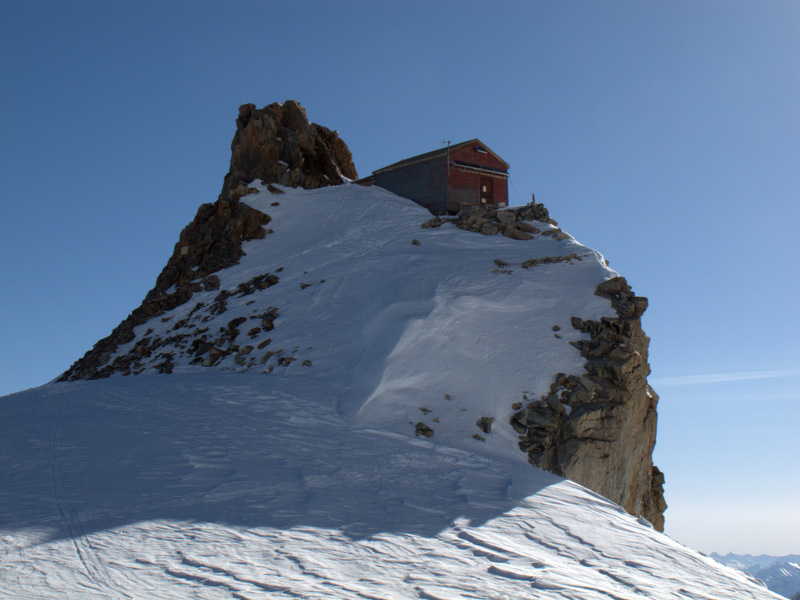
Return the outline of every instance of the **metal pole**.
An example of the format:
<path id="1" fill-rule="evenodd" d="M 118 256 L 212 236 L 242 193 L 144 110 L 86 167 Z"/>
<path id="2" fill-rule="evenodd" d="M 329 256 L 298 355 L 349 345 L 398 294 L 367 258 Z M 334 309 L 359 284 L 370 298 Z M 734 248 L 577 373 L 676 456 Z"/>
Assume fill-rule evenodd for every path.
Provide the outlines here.
<path id="1" fill-rule="evenodd" d="M 445 187 L 446 197 L 446 208 L 445 212 L 449 212 L 450 205 L 449 202 L 449 174 L 450 170 L 449 151 L 449 147 L 452 140 L 446 140 L 441 143 L 447 144 L 446 161 L 447 168 L 446 173 L 446 183 Z"/>

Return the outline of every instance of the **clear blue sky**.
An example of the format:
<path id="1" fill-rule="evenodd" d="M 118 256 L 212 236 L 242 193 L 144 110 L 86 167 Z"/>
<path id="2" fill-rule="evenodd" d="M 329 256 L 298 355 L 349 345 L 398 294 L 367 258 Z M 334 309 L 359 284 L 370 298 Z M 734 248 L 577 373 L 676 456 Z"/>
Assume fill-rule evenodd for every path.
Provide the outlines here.
<path id="1" fill-rule="evenodd" d="M 53 2 L 3 0 L 0 4 L 0 261 L 0 393 L 41 385 L 59 374 L 123 319 L 147 293 L 199 204 L 215 200 L 227 170 L 238 105 L 297 99 L 306 106 L 310 119 L 337 130 L 352 150 L 359 174 L 440 146 L 440 141 L 480 138 L 511 165 L 512 201 L 527 203 L 532 191 L 567 231 L 604 254 L 650 306 L 643 322 L 651 342 L 652 384 L 661 397 L 656 463 L 667 473 L 667 534 L 702 551 L 779 554 L 800 551 L 800 339 L 798 253 L 800 246 L 800 3 L 792 1 L 577 1 L 271 2 L 267 1 Z"/>

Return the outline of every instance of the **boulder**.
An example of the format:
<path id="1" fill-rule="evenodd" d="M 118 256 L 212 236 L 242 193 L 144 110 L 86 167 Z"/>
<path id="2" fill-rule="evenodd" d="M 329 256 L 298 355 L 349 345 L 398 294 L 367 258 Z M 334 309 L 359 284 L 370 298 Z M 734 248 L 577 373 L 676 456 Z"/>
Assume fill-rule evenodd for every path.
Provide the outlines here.
<path id="1" fill-rule="evenodd" d="M 523 221 L 516 223 L 516 228 L 523 232 L 531 234 L 537 234 L 541 231 L 530 223 Z"/>
<path id="2" fill-rule="evenodd" d="M 496 217 L 501 223 L 510 224 L 515 223 L 517 218 L 515 213 L 511 210 L 502 210 L 496 212 Z"/>
<path id="3" fill-rule="evenodd" d="M 515 226 L 513 225 L 508 225 L 503 232 L 505 236 L 512 239 L 521 240 L 526 240 L 531 239 L 534 237 L 529 233 L 524 232 Z"/>

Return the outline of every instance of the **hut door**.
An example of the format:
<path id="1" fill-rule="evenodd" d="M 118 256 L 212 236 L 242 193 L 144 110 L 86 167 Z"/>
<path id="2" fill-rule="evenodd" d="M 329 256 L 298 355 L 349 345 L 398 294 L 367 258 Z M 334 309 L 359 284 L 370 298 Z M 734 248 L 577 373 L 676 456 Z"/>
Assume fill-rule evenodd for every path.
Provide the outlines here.
<path id="1" fill-rule="evenodd" d="M 480 204 L 494 204 L 493 195 L 493 179 L 490 177 L 486 177 L 482 176 L 480 179 Z"/>

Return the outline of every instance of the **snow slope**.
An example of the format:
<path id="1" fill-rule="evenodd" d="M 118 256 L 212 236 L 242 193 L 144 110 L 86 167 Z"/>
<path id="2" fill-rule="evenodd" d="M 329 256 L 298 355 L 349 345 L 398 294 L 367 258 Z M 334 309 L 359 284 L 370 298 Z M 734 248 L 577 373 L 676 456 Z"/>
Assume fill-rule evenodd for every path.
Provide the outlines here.
<path id="1" fill-rule="evenodd" d="M 198 293 L 187 303 L 136 328 L 137 339 L 119 348 L 118 354 L 127 354 L 142 338 L 165 338 L 209 328 L 205 335 L 221 334 L 234 318 L 247 318 L 233 344 L 255 348 L 237 363 L 234 353 L 217 362 L 212 369 L 262 372 L 271 370 L 264 385 L 272 385 L 276 376 L 323 382 L 341 414 L 352 422 L 411 434 L 420 419 L 435 430 L 438 442 L 526 459 L 517 448 L 517 434 L 509 427 L 500 427 L 483 443 L 472 438 L 478 417 L 488 417 L 505 425 L 513 413 L 512 404 L 546 394 L 557 372 L 583 374 L 583 358 L 568 342 L 587 336 L 570 327 L 571 316 L 592 319 L 615 315 L 608 300 L 594 295 L 597 284 L 616 274 L 605 266 L 600 255 L 570 238 L 562 241 L 542 235 L 527 241 L 464 232 L 449 224 L 434 230 L 419 227 L 431 217 L 426 209 L 380 188 L 346 185 L 312 190 L 285 189 L 285 194 L 262 193 L 243 197 L 244 202 L 272 216 L 267 238 L 244 243 L 245 255 L 237 266 L 218 272 L 221 290 L 235 291 L 241 283 L 269 273 L 279 276 L 279 284 L 252 293 L 230 295 L 219 313 L 219 290 Z M 162 346 L 142 368 L 154 373 L 166 353 L 174 353 L 174 373 L 199 371 L 185 341 Z M 274 330 L 248 335 L 266 309 L 276 307 L 278 312 Z M 524 269 L 518 265 L 530 258 L 575 255 L 579 259 Z M 541 230 L 554 229 L 550 224 L 535 223 Z M 499 269 L 495 259 L 510 265 Z M 286 366 L 284 358 L 297 359 Z"/>
<path id="2" fill-rule="evenodd" d="M 594 319 L 613 313 L 608 301 L 592 294 L 597 284 L 612 275 L 598 254 L 572 240 L 542 236 L 526 241 L 476 235 L 447 225 L 439 229 L 420 229 L 429 214 L 412 203 L 377 188 L 342 187 L 249 196 L 244 200 L 274 217 L 267 238 L 247 242 L 241 263 L 218 273 L 225 302 L 218 291 L 198 292 L 190 302 L 141 326 L 123 354 L 147 337 L 175 338 L 142 361 L 142 375 L 49 385 L 0 398 L 0 596 L 12 598 L 425 598 L 429 599 L 508 598 L 776 598 L 744 575 L 678 544 L 592 492 L 528 465 L 508 424 L 513 403 L 544 394 L 557 371 L 581 373 L 582 360 L 569 342 L 583 335 L 568 326 L 571 315 Z M 249 352 L 231 354 L 209 368 L 194 363 L 186 342 L 199 328 L 224 338 L 234 320 L 242 324 L 234 342 Z M 267 273 L 276 273 L 281 281 L 267 289 L 236 293 L 240 284 Z M 534 257 L 575 255 L 581 259 L 522 269 L 517 265 Z M 479 417 L 495 418 L 492 431 L 475 438 Z M 257 327 L 265 311 L 277 308 L 273 330 Z M 413 435 L 418 421 L 436 430 L 431 439 Z M 170 352 L 174 374 L 155 374 Z"/>
<path id="3" fill-rule="evenodd" d="M 513 598 L 638 599 L 777 598 L 741 574 L 678 544 L 597 495 L 573 483 L 512 460 L 387 431 L 353 426 L 334 409 L 324 383 L 285 378 L 267 387 L 261 374 L 194 374 L 152 375 L 50 385 L 3 398 L 0 595 L 5 598 L 248 598 L 509 599 Z"/>

